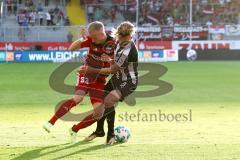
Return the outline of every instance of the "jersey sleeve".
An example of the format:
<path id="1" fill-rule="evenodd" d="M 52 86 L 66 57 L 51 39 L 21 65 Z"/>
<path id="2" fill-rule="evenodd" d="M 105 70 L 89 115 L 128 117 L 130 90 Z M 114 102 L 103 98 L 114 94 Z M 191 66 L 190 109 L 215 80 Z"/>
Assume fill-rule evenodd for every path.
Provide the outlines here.
<path id="1" fill-rule="evenodd" d="M 90 46 L 92 42 L 91 38 L 90 37 L 86 37 L 88 38 L 82 42 L 81 41 L 80 48 L 85 48 L 90 47 Z"/>
<path id="2" fill-rule="evenodd" d="M 120 67 L 127 67 L 128 63 L 128 60 L 130 52 L 132 47 L 131 48 L 131 44 L 127 46 L 123 49 L 119 51 L 121 53 L 117 53 L 121 55 L 121 56 L 116 59 L 115 60 L 115 64 L 116 64 Z"/>

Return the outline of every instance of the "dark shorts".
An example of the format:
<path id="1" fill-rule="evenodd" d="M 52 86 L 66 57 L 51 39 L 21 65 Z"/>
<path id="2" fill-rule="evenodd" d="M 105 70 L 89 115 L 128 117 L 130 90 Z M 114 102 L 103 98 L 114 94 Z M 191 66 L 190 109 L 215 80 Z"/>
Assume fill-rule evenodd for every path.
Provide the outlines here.
<path id="1" fill-rule="evenodd" d="M 120 91 L 122 96 L 120 100 L 122 102 L 125 98 L 131 94 L 136 90 L 137 86 L 138 83 L 134 84 L 130 81 L 115 81 L 114 79 L 110 79 L 107 84 L 106 84 L 104 88 L 104 92 L 103 96 L 106 97 L 110 92 L 114 90 L 118 90 Z"/>

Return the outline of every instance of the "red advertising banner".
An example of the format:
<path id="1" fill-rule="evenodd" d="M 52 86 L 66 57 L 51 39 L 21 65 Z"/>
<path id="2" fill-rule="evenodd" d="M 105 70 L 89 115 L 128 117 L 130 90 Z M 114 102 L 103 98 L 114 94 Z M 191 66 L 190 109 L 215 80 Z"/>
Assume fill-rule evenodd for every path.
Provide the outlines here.
<path id="1" fill-rule="evenodd" d="M 139 49 L 142 50 L 159 50 L 172 49 L 172 41 L 139 41 L 138 46 Z"/>
<path id="2" fill-rule="evenodd" d="M 52 50 L 67 50 L 70 45 L 70 43 L 66 42 L 0 42 L 0 50 L 15 51 L 35 50 L 47 50 L 45 51 Z"/>
<path id="3" fill-rule="evenodd" d="M 238 41 L 189 41 L 173 41 L 173 49 L 178 50 L 187 49 L 204 50 L 215 50 L 226 49 L 230 50 L 232 49 L 236 49 L 238 44 L 240 44 L 236 42 Z"/>
<path id="4" fill-rule="evenodd" d="M 191 29 L 192 31 L 192 37 L 191 39 L 194 40 L 207 40 L 208 38 L 208 27 L 204 26 L 195 26 L 191 28 L 192 27 L 186 26 L 178 26 L 174 27 L 174 35 L 173 39 L 176 40 L 182 40 L 180 41 L 190 40 L 190 35 Z"/>
<path id="5" fill-rule="evenodd" d="M 59 51 L 67 50 L 70 45 L 70 43 L 66 42 L 0 42 L 0 50 L 5 51 L 5 50 L 10 51 L 20 51 L 35 50 L 39 50 L 52 51 L 50 50 Z M 139 49 L 153 50 L 157 50 L 172 49 L 172 41 L 139 41 Z"/>

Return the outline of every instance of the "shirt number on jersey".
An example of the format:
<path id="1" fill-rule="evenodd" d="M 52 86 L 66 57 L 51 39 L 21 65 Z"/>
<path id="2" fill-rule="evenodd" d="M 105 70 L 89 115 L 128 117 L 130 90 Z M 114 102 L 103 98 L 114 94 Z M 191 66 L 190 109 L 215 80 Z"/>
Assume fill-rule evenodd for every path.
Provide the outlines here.
<path id="1" fill-rule="evenodd" d="M 78 84 L 89 84 L 89 79 L 86 77 L 79 77 L 77 83 Z"/>

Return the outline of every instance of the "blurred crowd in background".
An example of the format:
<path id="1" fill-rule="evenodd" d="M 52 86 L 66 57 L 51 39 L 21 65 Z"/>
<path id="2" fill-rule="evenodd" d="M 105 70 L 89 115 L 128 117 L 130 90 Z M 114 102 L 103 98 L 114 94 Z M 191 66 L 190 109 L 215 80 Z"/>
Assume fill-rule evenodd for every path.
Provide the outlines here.
<path id="1" fill-rule="evenodd" d="M 138 9 L 139 15 L 138 19 L 139 25 L 147 26 L 156 25 L 188 25 L 190 22 L 190 11 L 189 0 L 139 0 L 139 8 L 137 8 L 137 0 L 80 0 L 79 3 L 85 9 L 88 22 L 91 22 L 96 20 L 100 20 L 110 25 L 113 25 L 123 20 L 128 20 L 136 23 L 136 15 Z M 52 8 L 48 8 L 49 0 L 6 0 L 8 16 L 14 14 L 19 25 L 69 25 L 70 21 L 66 15 L 65 9 L 59 8 L 59 2 L 55 0 L 56 7 Z M 240 0 L 193 0 L 193 11 L 192 15 L 194 24 L 206 25 L 217 24 L 215 25 L 224 24 L 238 24 L 240 20 Z M 71 4 L 71 0 L 66 0 L 66 5 Z"/>
<path id="2" fill-rule="evenodd" d="M 239 24 L 240 20 L 240 0 L 192 0 L 192 13 L 190 11 L 190 0 L 107 0 L 76 0 L 73 4 L 73 0 L 1 0 L 0 1 L 4 1 L 6 13 L 5 12 L 4 21 L 1 15 L 0 25 L 2 25 L 0 32 L 0 39 L 5 40 L 14 41 L 18 40 L 22 41 L 38 39 L 56 40 L 63 39 L 62 36 L 70 42 L 78 36 L 79 26 L 70 22 L 72 17 L 68 17 L 67 10 L 77 3 L 81 14 L 78 15 L 80 19 L 84 19 L 85 24 L 80 25 L 86 25 L 93 21 L 100 21 L 104 23 L 104 25 L 110 28 L 116 26 L 123 21 L 128 20 L 141 27 L 151 28 L 155 27 L 162 31 L 162 32 L 154 36 L 158 38 L 164 35 L 168 37 L 175 37 L 172 34 L 174 29 L 175 35 L 180 34 L 177 39 L 189 39 L 189 28 L 190 23 L 195 27 L 203 27 L 195 29 L 202 34 L 199 37 L 199 33 L 192 34 L 199 39 L 217 39 L 226 39 L 226 33 L 237 34 L 240 38 L 240 28 Z M 209 33 L 212 32 L 219 32 L 217 37 L 215 33 Z M 192 15 L 192 24 L 190 21 Z M 74 13 L 74 18 L 76 17 Z M 233 37 L 228 38 L 232 39 Z"/>
<path id="3" fill-rule="evenodd" d="M 188 25 L 190 22 L 190 6 L 189 0 L 139 0 L 139 24 L 144 26 L 155 25 Z M 240 17 L 240 0 L 193 0 L 193 14 L 192 12 L 193 23 L 197 25 L 208 25 L 213 24 L 217 25 L 222 24 L 238 24 Z M 111 20 L 111 22 L 118 21 L 118 17 L 135 22 L 136 20 L 136 15 L 137 7 L 136 0 L 88 0 L 84 2 L 87 6 L 87 13 L 89 21 L 102 20 L 102 19 L 106 21 Z"/>
<path id="4" fill-rule="evenodd" d="M 70 24 L 69 20 L 66 15 L 62 9 L 58 7 L 58 3 L 56 0 L 56 7 L 52 8 L 48 6 L 49 1 L 47 0 L 43 1 L 23 0 L 6 0 L 7 8 L 7 12 L 8 16 L 12 16 L 12 15 L 16 16 L 16 20 L 19 25 L 22 26 L 26 26 L 26 27 L 30 25 L 33 26 L 37 25 L 44 26 L 64 25 L 68 25 Z"/>

